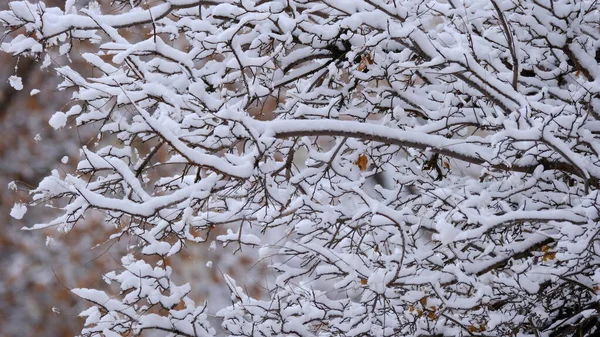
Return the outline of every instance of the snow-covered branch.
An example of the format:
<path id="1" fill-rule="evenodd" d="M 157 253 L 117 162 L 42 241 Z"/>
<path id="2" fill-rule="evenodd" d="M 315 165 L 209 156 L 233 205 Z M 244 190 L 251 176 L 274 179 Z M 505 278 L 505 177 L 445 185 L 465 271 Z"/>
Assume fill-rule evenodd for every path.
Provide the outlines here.
<path id="1" fill-rule="evenodd" d="M 600 277 L 599 267 L 600 107 L 599 67 L 600 15 L 596 1 L 486 1 L 478 0 L 220 1 L 164 0 L 152 3 L 116 0 L 113 4 L 93 1 L 84 6 L 66 0 L 65 9 L 15 0 L 0 16 L 7 37 L 1 49 L 18 57 L 29 56 L 54 69 L 73 99 L 49 120 L 53 128 L 90 125 L 98 135 L 83 147 L 77 171 L 47 176 L 33 192 L 33 204 L 58 204 L 63 214 L 35 228 L 55 226 L 68 231 L 92 211 L 103 213 L 105 223 L 114 226 L 113 239 L 127 238 L 132 242 L 121 271 L 108 272 L 105 282 L 121 285 L 112 293 L 86 288 L 74 292 L 91 303 L 83 335 L 140 334 L 150 330 L 159 335 L 218 336 L 593 336 L 598 333 Z M 243 280 L 224 274 L 222 283 L 232 295 L 229 306 L 198 305 L 193 290 L 204 287 L 168 259 L 196 246 L 210 251 L 218 242 L 240 254 L 256 253 L 271 271 L 263 282 L 269 296 L 252 296 Z M 70 61 L 75 52 L 81 54 L 85 68 Z M 173 279 L 189 282 L 178 287 Z"/>

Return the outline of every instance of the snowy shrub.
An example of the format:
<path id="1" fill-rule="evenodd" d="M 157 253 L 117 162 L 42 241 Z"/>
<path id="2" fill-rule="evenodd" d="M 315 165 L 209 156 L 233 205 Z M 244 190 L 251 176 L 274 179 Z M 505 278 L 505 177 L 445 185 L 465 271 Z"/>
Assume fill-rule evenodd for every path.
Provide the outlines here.
<path id="1" fill-rule="evenodd" d="M 160 335 L 186 336 L 594 336 L 600 333 L 599 211 L 600 161 L 600 14 L 598 1 L 587 0 L 403 0 L 229 0 L 93 1 L 84 5 L 67 0 L 64 9 L 14 0 L 0 18 L 9 38 L 1 45 L 4 52 L 32 57 L 64 79 L 59 88 L 72 91 L 72 100 L 49 121 L 53 127 L 96 124 L 99 138 L 83 147 L 76 173 L 53 172 L 32 191 L 32 204 L 60 206 L 62 215 L 35 228 L 53 227 L 67 232 L 92 210 L 100 211 L 115 230 L 110 238 L 130 241 L 130 253 L 122 257 L 122 269 L 106 273 L 103 280 L 121 288 L 115 296 L 95 289 L 74 289 L 74 293 L 91 303 L 82 336 Z M 216 239 L 211 233 L 220 230 L 217 242 L 235 247 L 238 254 L 257 249 L 272 271 L 268 297 L 253 298 L 235 278 L 223 276 L 231 292 L 231 305 L 219 308 L 217 326 L 206 306 L 190 297 L 192 287 L 203 287 L 192 279 L 177 283 L 172 276 L 178 266 L 163 262 L 193 245 Z M 91 68 L 79 70 L 52 58 L 80 52 Z"/>

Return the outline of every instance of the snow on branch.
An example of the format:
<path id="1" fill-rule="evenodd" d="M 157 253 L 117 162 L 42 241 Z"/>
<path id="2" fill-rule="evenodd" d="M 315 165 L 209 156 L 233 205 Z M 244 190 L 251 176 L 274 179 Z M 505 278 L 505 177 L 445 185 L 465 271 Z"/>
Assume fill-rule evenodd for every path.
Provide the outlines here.
<path id="1" fill-rule="evenodd" d="M 85 125 L 96 130 L 96 137 L 82 142 L 80 162 L 72 172 L 53 172 L 33 190 L 29 206 L 49 205 L 61 213 L 34 228 L 54 227 L 67 232 L 93 211 L 115 230 L 108 239 L 131 241 L 121 269 L 105 273 L 106 289 L 76 289 L 72 291 L 92 306 L 81 314 L 86 317 L 83 336 L 151 334 L 169 336 L 596 336 L 600 330 L 598 226 L 600 219 L 600 87 L 597 82 L 600 57 L 600 10 L 596 0 L 524 1 L 306 0 L 229 0 L 91 1 L 83 5 L 68 0 L 62 8 L 19 0 L 0 13 L 0 23 L 7 32 L 0 49 L 17 57 L 31 57 L 63 79 L 57 88 L 71 93 L 71 100 L 50 119 L 50 125 L 64 133 Z M 186 255 L 189 250 L 213 251 L 218 243 L 224 245 L 223 261 L 238 257 L 269 268 L 260 285 L 223 271 L 220 283 L 232 297 L 221 303 L 205 302 L 197 290 L 206 287 L 170 258 Z M 248 290 L 266 289 L 263 297 Z"/>

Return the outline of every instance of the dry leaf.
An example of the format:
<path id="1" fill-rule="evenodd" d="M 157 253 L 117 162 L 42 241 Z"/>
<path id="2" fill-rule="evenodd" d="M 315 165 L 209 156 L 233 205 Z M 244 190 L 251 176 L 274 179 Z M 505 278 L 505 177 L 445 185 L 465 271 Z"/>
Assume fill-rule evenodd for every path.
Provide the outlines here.
<path id="1" fill-rule="evenodd" d="M 366 69 L 366 63 L 364 63 L 361 61 L 357 69 L 357 70 L 362 72 L 363 71 Z"/>
<path id="2" fill-rule="evenodd" d="M 366 285 L 368 282 L 368 280 L 366 279 L 362 279 L 361 277 L 360 282 L 362 285 Z"/>
<path id="3" fill-rule="evenodd" d="M 556 257 L 556 252 L 545 252 L 542 258 L 543 261 L 554 260 Z"/>
<path id="4" fill-rule="evenodd" d="M 366 155 L 362 154 L 361 154 L 355 162 L 355 165 L 357 165 L 361 171 L 365 171 L 367 168 L 368 163 L 368 159 Z"/>
<path id="5" fill-rule="evenodd" d="M 370 54 L 363 54 L 361 57 L 360 63 L 357 69 L 362 72 L 367 69 L 367 66 L 374 63 L 373 59 Z"/>
<path id="6" fill-rule="evenodd" d="M 424 307 L 427 303 L 427 299 L 428 301 L 427 297 L 424 297 L 420 299 L 420 302 Z"/>

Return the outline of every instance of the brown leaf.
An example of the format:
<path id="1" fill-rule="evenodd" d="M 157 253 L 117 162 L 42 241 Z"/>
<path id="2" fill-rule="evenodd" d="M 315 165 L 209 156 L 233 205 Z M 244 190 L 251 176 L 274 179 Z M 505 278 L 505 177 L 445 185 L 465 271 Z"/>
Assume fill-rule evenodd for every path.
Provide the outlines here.
<path id="1" fill-rule="evenodd" d="M 366 63 L 365 63 L 361 61 L 357 69 L 357 70 L 361 72 L 365 70 L 367 66 Z"/>
<path id="2" fill-rule="evenodd" d="M 361 171 L 365 171 L 367 169 L 368 163 L 368 159 L 366 155 L 362 154 L 361 154 L 355 162 L 355 165 L 357 165 Z"/>
<path id="3" fill-rule="evenodd" d="M 367 69 L 367 66 L 374 63 L 374 62 L 370 54 L 363 54 L 361 57 L 360 63 L 357 70 L 362 72 Z"/>
<path id="4" fill-rule="evenodd" d="M 556 257 L 556 252 L 546 252 L 542 258 L 543 261 L 554 260 Z"/>

